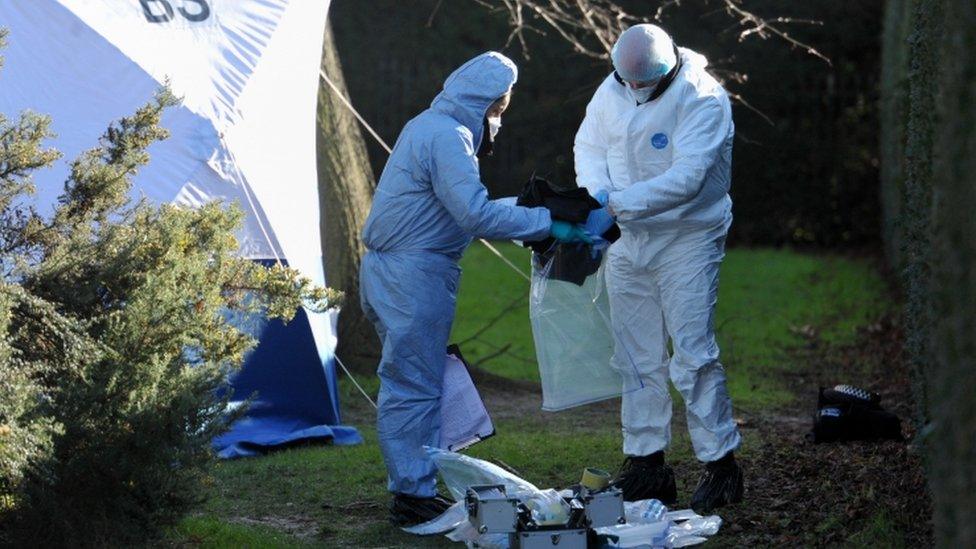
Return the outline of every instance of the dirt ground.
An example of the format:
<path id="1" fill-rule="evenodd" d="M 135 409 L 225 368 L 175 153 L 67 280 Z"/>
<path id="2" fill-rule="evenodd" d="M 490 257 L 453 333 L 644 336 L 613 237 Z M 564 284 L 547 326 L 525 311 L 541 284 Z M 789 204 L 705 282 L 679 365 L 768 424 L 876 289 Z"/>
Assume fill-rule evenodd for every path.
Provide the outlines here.
<path id="1" fill-rule="evenodd" d="M 720 510 L 724 523 L 720 534 L 710 541 L 709 546 L 749 547 L 754 546 L 894 546 L 923 547 L 932 546 L 931 505 L 918 448 L 914 444 L 912 397 L 908 373 L 901 354 L 902 333 L 891 320 L 883 320 L 862 330 L 854 344 L 841 347 L 825 345 L 812 328 L 798 333 L 806 343 L 792 351 L 796 366 L 783 379 L 798 398 L 788 407 L 765 411 L 735 411 L 742 430 L 756 432 L 750 448 L 744 448 L 739 457 L 746 473 L 746 503 Z M 902 418 L 905 443 L 891 441 L 820 444 L 809 443 L 804 436 L 810 431 L 819 386 L 831 386 L 841 383 L 856 385 L 882 394 L 882 405 Z M 518 417 L 526 409 L 537 409 L 541 401 L 537 391 L 506 385 L 502 391 L 483 381 L 479 385 L 495 418 Z M 612 401 L 586 407 L 587 414 L 573 414 L 573 423 L 590 422 L 606 425 L 615 420 L 620 407 Z M 678 479 L 697 479 L 701 466 L 693 460 L 673 463 Z M 682 414 L 676 412 L 674 430 L 684 429 Z M 690 493 L 694 486 L 679 486 L 679 493 Z M 557 416 L 549 416 L 553 422 L 564 421 Z"/>

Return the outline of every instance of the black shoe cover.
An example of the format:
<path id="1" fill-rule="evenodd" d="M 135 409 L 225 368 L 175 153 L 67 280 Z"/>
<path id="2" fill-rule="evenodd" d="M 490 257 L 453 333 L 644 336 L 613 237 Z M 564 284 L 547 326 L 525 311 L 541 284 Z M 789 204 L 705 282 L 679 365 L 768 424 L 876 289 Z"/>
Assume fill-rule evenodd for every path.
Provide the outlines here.
<path id="1" fill-rule="evenodd" d="M 692 497 L 691 506 L 694 511 L 700 514 L 706 514 L 719 507 L 729 504 L 741 502 L 743 497 L 744 488 L 743 473 L 741 467 L 736 463 L 732 451 L 720 459 L 706 464 L 706 470 Z"/>
<path id="2" fill-rule="evenodd" d="M 677 500 L 676 493 L 675 476 L 672 468 L 664 463 L 663 451 L 643 457 L 630 456 L 626 458 L 622 467 L 613 483 L 614 486 L 621 490 L 625 501 L 638 501 L 646 499 L 656 499 L 666 504 L 672 504 Z"/>
<path id="3" fill-rule="evenodd" d="M 442 514 L 454 503 L 449 499 L 439 495 L 428 498 L 419 498 L 395 493 L 390 506 L 390 522 L 395 526 L 400 527 L 417 525 L 432 520 Z"/>

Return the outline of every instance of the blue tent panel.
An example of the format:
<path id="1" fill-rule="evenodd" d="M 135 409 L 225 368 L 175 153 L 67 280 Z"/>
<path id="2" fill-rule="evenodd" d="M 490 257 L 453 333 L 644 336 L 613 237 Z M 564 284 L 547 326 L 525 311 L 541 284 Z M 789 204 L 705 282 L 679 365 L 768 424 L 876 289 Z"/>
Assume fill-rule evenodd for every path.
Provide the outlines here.
<path id="1" fill-rule="evenodd" d="M 231 430 L 213 441 L 215 450 L 222 459 L 257 455 L 273 447 L 302 441 L 319 440 L 345 445 L 362 443 L 362 438 L 354 427 L 341 425 L 335 366 L 331 353 L 321 356 L 316 347 L 306 312 L 301 309 L 287 325 L 279 320 L 268 320 L 260 315 L 252 316 L 238 326 L 258 338 L 259 343 L 246 359 L 243 367 L 232 379 L 233 400 L 239 401 L 255 395 L 247 414 L 232 425 Z"/>

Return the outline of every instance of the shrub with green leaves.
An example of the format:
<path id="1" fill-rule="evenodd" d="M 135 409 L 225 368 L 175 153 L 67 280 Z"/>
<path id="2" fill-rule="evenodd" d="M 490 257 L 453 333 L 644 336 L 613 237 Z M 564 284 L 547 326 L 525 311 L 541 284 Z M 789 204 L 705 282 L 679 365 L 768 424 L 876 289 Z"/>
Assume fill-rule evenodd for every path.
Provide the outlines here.
<path id="1" fill-rule="evenodd" d="M 0 541 L 40 544 L 121 544 L 142 540 L 183 514 L 197 500 L 213 459 L 210 443 L 236 416 L 226 414 L 226 379 L 256 342 L 229 322 L 229 317 L 258 312 L 287 320 L 302 304 L 318 311 L 336 304 L 339 294 L 313 285 L 296 271 L 283 266 L 265 267 L 237 256 L 235 233 L 243 218 L 239 209 L 216 203 L 194 210 L 169 205 L 157 206 L 130 200 L 131 177 L 150 160 L 145 149 L 168 134 L 159 124 L 162 111 L 178 102 L 166 89 L 133 115 L 112 124 L 97 145 L 70 163 L 70 175 L 53 214 L 41 216 L 27 206 L 25 198 L 32 192 L 31 173 L 56 161 L 60 154 L 43 147 L 50 134 L 48 118 L 26 112 L 16 120 L 0 119 L 0 331 Z"/>

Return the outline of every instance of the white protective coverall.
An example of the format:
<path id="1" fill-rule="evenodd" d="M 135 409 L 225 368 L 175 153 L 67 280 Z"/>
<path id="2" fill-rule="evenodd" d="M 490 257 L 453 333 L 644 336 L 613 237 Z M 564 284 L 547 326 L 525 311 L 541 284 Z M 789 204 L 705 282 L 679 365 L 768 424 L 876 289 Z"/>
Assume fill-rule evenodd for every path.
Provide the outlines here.
<path id="1" fill-rule="evenodd" d="M 731 220 L 730 173 L 734 129 L 728 96 L 722 86 L 705 70 L 707 59 L 691 50 L 678 49 L 682 65 L 663 95 L 639 105 L 613 73 L 602 82 L 589 104 L 574 145 L 577 182 L 592 193 L 609 190 L 609 205 L 622 229 L 622 237 L 609 248 L 606 274 L 615 344 L 613 361 L 616 368 L 629 369 L 636 363 L 644 388 L 625 387 L 622 399 L 623 452 L 628 455 L 643 456 L 666 448 L 670 440 L 671 400 L 667 385 L 668 375 L 686 402 L 688 427 L 697 458 L 706 462 L 721 458 L 740 444 L 714 331 L 719 269 Z M 669 356 L 667 343 L 670 336 L 674 352 Z"/>

